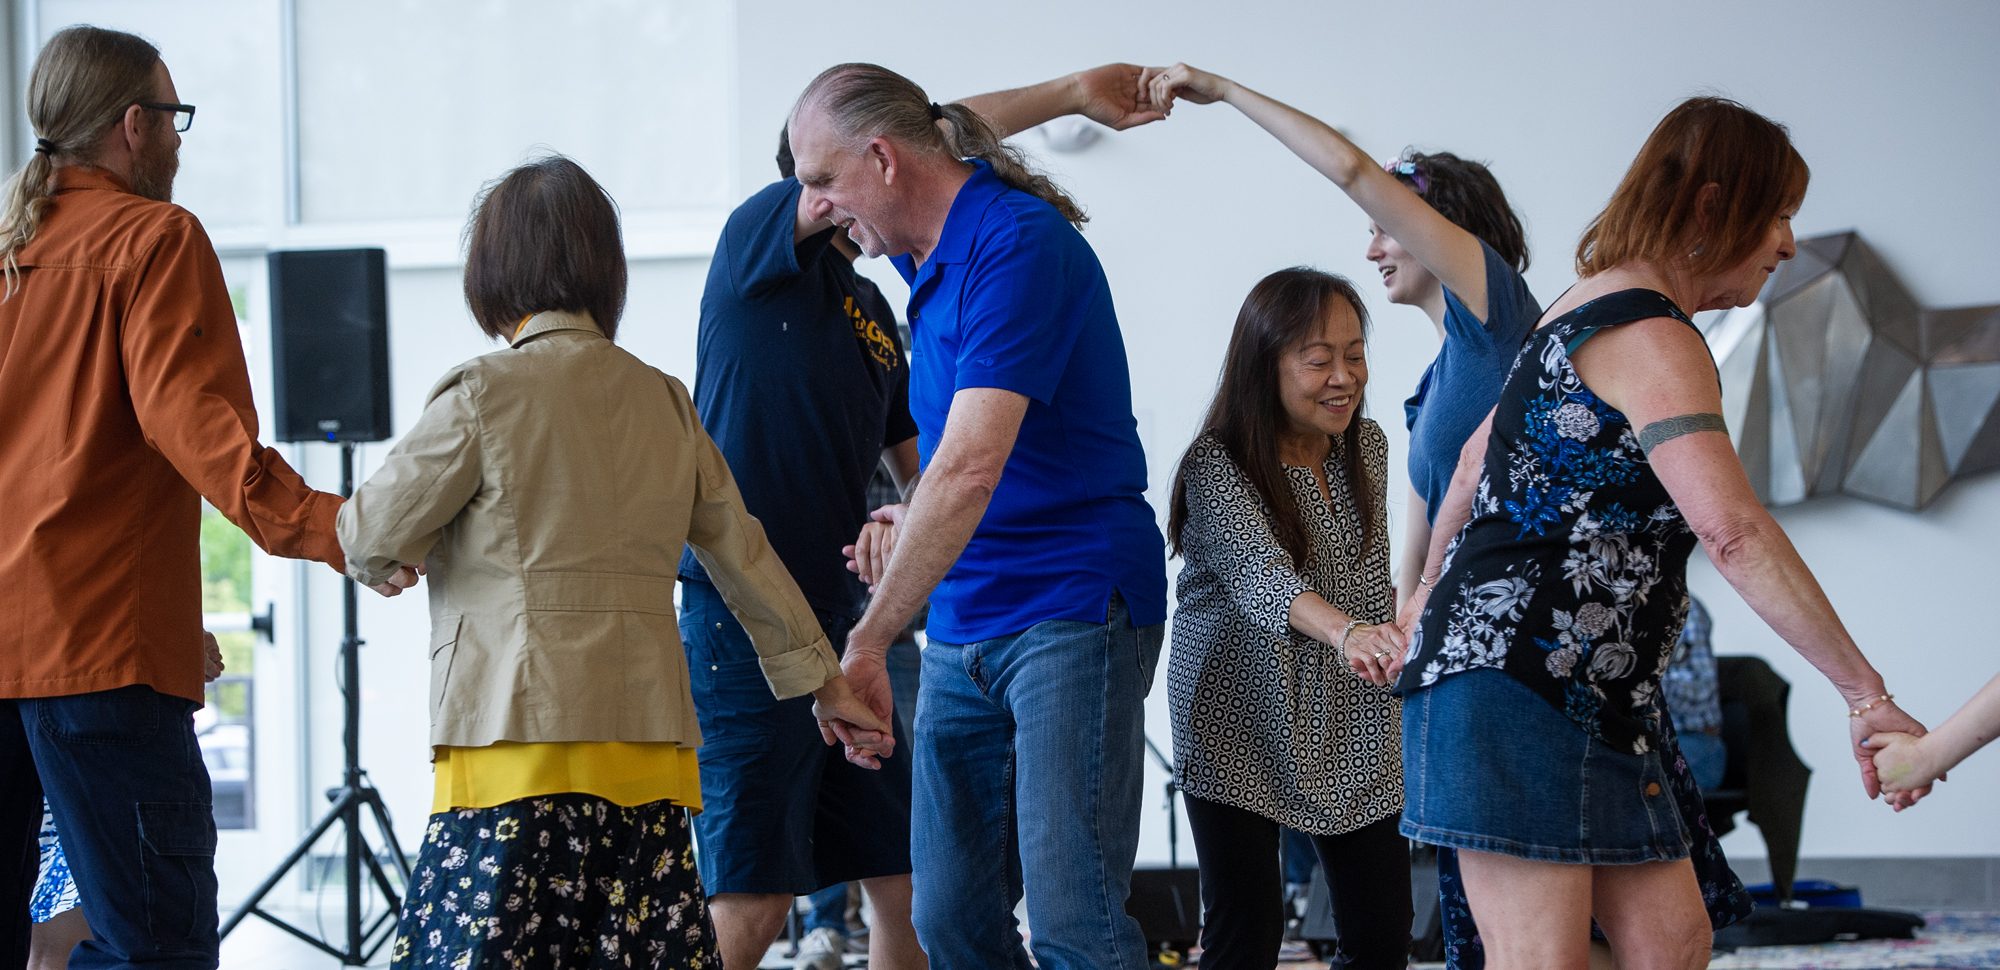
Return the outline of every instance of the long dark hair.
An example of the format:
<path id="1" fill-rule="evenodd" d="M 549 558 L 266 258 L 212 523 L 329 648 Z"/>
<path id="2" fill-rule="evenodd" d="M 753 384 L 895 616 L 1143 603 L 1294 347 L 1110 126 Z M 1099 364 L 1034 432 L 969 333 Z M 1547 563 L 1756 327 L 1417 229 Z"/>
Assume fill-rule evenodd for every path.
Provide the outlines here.
<path id="1" fill-rule="evenodd" d="M 1270 274 L 1255 285 L 1241 307 L 1225 357 L 1218 387 L 1203 422 L 1202 431 L 1215 436 L 1251 483 L 1269 513 L 1271 529 L 1297 570 L 1304 568 L 1310 555 L 1310 533 L 1288 483 L 1278 451 L 1279 432 L 1288 421 L 1279 393 L 1281 356 L 1315 334 L 1335 301 L 1344 301 L 1356 314 L 1365 338 L 1369 327 L 1369 316 L 1353 284 L 1343 277 L 1306 267 L 1293 267 Z M 1342 471 L 1361 521 L 1364 553 L 1375 540 L 1375 483 L 1368 480 L 1361 440 L 1361 411 L 1358 406 L 1354 419 L 1332 445 L 1342 458 Z M 1193 445 L 1178 464 L 1172 491 L 1168 536 L 1174 556 L 1182 553 L 1182 532 L 1186 523 L 1188 478 Z"/>

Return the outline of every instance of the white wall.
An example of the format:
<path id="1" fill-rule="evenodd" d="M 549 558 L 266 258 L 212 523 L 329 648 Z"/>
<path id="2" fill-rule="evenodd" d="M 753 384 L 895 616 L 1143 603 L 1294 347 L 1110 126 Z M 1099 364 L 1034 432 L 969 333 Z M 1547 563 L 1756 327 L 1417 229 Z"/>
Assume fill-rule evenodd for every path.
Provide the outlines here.
<path id="1" fill-rule="evenodd" d="M 1788 124 L 1815 173 L 1799 234 L 1858 228 L 1920 298 L 1934 305 L 1999 302 L 2000 190 L 1989 173 L 2000 152 L 2000 68 L 1989 55 L 2000 36 L 2000 6 L 1982 2 L 1692 2 L 1665 7 L 1573 2 L 1537 3 L 1528 17 L 1516 5 L 1308 3 L 1158 3 L 1140 8 L 1022 0 L 1003 6 L 742 4 L 737 34 L 738 186 L 744 193 L 768 180 L 774 134 L 798 90 L 821 68 L 840 60 L 876 60 L 911 75 L 941 100 L 1028 82 L 1108 60 L 1186 61 L 1227 73 L 1332 120 L 1379 157 L 1411 144 L 1489 159 L 1527 223 L 1537 262 L 1528 277 L 1545 302 L 1567 285 L 1573 242 L 1658 116 L 1687 93 L 1721 91 Z M 1303 262 L 1354 277 L 1374 296 L 1364 218 L 1329 186 L 1227 107 L 1183 106 L 1168 123 L 1107 138 L 1079 155 L 1043 156 L 1094 216 L 1087 234 L 1108 269 L 1131 353 L 1140 426 L 1151 461 L 1156 509 L 1171 465 L 1192 433 L 1241 295 L 1266 271 Z M 1915 516 L 1841 500 L 1816 502 L 1779 516 L 1906 707 L 1939 718 L 2000 666 L 1993 627 L 1976 619 L 1980 599 L 1999 593 L 2000 477 L 1955 485 L 1931 511 Z M 1795 685 L 1793 736 L 1817 774 L 1803 848 L 1807 856 L 2000 855 L 1990 807 L 2000 796 L 1992 754 L 1966 767 L 1933 802 L 1898 818 L 1860 798 L 1845 752 L 1847 722 L 1837 696 L 1749 614 L 1697 555 L 1693 583 L 1714 610 L 1720 650 L 1766 655 Z M 409 840 L 425 814 L 423 609 L 416 598 L 365 604 L 368 758 Z M 392 301 L 398 426 L 408 426 L 434 374 L 482 348 L 459 302 L 452 272 L 396 273 Z M 624 343 L 667 370 L 690 376 L 700 260 L 635 265 Z M 1435 335 L 1418 312 L 1374 299 L 1373 412 L 1389 431 L 1402 496 L 1400 400 L 1435 350 Z M 1167 857 L 1155 771 L 1149 778 L 1142 860 Z M 313 622 L 337 637 L 337 601 L 326 583 Z M 866 268 L 900 303 L 901 281 L 879 260 Z M 1155 692 L 1152 734 L 1167 739 L 1163 692 Z M 1755 836 L 1730 836 L 1732 854 L 1761 855 Z M 322 697 L 313 715 L 331 736 L 335 715 Z M 732 146 L 685 144 L 662 151 L 723 151 Z M 317 767 L 338 763 L 329 739 Z"/>

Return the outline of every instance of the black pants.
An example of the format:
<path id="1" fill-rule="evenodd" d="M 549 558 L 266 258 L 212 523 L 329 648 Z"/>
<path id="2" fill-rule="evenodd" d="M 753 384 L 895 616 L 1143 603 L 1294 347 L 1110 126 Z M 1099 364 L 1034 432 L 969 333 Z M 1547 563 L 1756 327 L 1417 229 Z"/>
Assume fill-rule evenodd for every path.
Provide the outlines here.
<path id="1" fill-rule="evenodd" d="M 1283 934 L 1282 893 L 1278 824 L 1252 812 L 1183 794 L 1198 855 L 1203 911 L 1201 970 L 1270 970 L 1276 962 Z M 1338 942 L 1330 967 L 1369 970 L 1402 970 L 1407 964 L 1413 915 L 1408 844 L 1398 831 L 1394 816 L 1345 834 L 1310 837 L 1328 879 Z"/>

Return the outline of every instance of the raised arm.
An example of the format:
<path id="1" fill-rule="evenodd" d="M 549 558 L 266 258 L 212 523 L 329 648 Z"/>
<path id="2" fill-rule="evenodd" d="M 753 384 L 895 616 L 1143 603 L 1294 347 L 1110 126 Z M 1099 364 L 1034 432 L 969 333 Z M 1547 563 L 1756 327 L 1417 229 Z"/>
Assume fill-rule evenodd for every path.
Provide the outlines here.
<path id="1" fill-rule="evenodd" d="M 1717 569 L 1772 630 L 1831 681 L 1856 716 L 1849 718 L 1855 754 L 1868 796 L 1875 797 L 1880 790 L 1870 752 L 1858 743 L 1872 733 L 1890 731 L 1921 734 L 1924 728 L 1886 697 L 1883 679 L 1859 650 L 1809 569 L 1755 493 L 1734 450 L 1721 417 L 1722 401 L 1714 363 L 1700 335 L 1683 322 L 1657 317 L 1601 331 L 1572 355 L 1579 376 L 1606 401 L 1628 417 L 1652 468 Z"/>
<path id="2" fill-rule="evenodd" d="M 1332 126 L 1295 108 L 1221 76 L 1178 63 L 1151 76 L 1151 103 L 1169 110 L 1176 99 L 1203 105 L 1219 101 L 1232 105 L 1335 184 L 1382 230 L 1425 266 L 1481 320 L 1487 318 L 1487 285 L 1484 253 L 1477 237 L 1444 217 Z"/>
<path id="3" fill-rule="evenodd" d="M 1165 118 L 1152 102 L 1151 74 L 1135 64 L 1112 63 L 1031 85 L 964 98 L 961 102 L 992 123 L 1004 138 L 1065 115 L 1078 114 L 1118 131 Z"/>
<path id="4" fill-rule="evenodd" d="M 1065 115 L 1078 114 L 1119 131 L 1165 118 L 1165 114 L 1151 104 L 1151 72 L 1136 65 L 1115 62 L 1019 88 L 996 91 L 964 98 L 959 101 L 989 121 L 1004 138 Z M 797 212 L 795 239 L 803 240 L 830 227 L 831 222 L 808 215 L 803 197 Z"/>

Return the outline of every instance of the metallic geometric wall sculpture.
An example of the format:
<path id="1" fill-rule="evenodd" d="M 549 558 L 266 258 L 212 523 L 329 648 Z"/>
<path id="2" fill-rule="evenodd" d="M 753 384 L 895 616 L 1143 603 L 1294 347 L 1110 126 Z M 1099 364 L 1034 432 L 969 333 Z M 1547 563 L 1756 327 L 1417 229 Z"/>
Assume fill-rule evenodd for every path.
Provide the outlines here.
<path id="1" fill-rule="evenodd" d="M 1953 479 L 2000 467 L 2000 305 L 1925 310 L 1852 231 L 1799 240 L 1796 257 L 1771 276 L 1755 304 L 1721 313 L 1705 330 L 1723 379 L 1725 415 L 1737 450 L 1761 499 L 1769 506 L 1789 505 L 1817 495 L 1846 494 L 1912 510 L 1923 508 Z"/>

